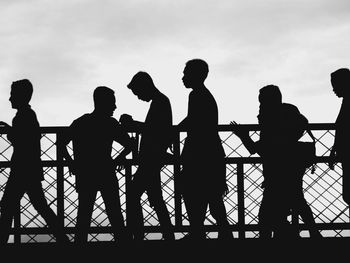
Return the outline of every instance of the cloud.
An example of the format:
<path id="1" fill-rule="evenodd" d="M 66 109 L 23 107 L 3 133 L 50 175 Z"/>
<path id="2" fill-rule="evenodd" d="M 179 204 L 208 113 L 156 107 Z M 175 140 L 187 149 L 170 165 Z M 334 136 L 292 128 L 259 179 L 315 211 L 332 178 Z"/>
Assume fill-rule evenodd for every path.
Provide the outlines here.
<path id="1" fill-rule="evenodd" d="M 324 92 L 325 88 L 320 89 L 323 80 L 322 76 L 331 68 L 349 61 L 348 57 L 347 36 L 350 9 L 347 1 L 307 1 L 278 1 L 274 0 L 256 1 L 160 1 L 83 1 L 79 0 L 61 1 L 1 1 L 0 6 L 0 17 L 1 29 L 0 72 L 3 77 L 0 81 L 0 96 L 7 96 L 9 83 L 14 79 L 25 77 L 32 79 L 42 105 L 55 105 L 54 100 L 77 100 L 77 107 L 86 108 L 87 103 L 80 99 L 88 96 L 95 85 L 107 83 L 122 88 L 135 71 L 141 68 L 149 70 L 161 87 L 165 87 L 172 100 L 176 111 L 184 113 L 185 101 L 179 90 L 182 67 L 186 60 L 193 57 L 203 57 L 210 63 L 211 71 L 209 82 L 212 86 L 241 86 L 243 99 L 253 95 L 258 86 L 270 81 L 275 81 L 292 88 L 294 96 L 308 96 L 320 92 Z M 224 91 L 214 89 L 223 108 L 229 108 Z M 48 109 L 53 117 L 58 108 Z M 122 109 L 128 111 L 127 105 L 121 101 Z M 125 91 L 120 91 L 121 96 L 127 96 Z"/>

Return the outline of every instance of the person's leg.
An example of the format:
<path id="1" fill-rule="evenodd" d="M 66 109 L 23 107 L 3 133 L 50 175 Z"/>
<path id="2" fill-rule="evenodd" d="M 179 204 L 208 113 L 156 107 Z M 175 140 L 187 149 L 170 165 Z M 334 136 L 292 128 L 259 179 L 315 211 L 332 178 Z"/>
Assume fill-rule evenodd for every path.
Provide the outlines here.
<path id="1" fill-rule="evenodd" d="M 342 163 L 342 192 L 344 203 L 345 201 L 347 205 L 350 205 L 350 165 L 347 161 L 343 160 Z"/>
<path id="2" fill-rule="evenodd" d="M 322 236 L 319 231 L 316 227 L 315 219 L 314 219 L 312 210 L 311 209 L 304 197 L 302 192 L 301 190 L 301 195 L 298 199 L 297 203 L 295 207 L 295 211 L 299 214 L 307 227 L 311 238 L 318 238 L 322 237 Z"/>
<path id="3" fill-rule="evenodd" d="M 171 240 L 175 240 L 175 236 L 173 231 L 172 230 L 172 225 L 167 207 L 163 198 L 161 185 L 160 170 L 157 170 L 153 171 L 154 175 L 149 179 L 153 181 L 151 183 L 150 181 L 147 189 L 147 193 L 150 204 L 154 209 L 157 215 L 163 234 L 163 239 L 171 241 Z"/>
<path id="4" fill-rule="evenodd" d="M 218 239 L 229 239 L 233 238 L 233 236 L 232 232 L 229 227 L 229 223 L 227 219 L 227 216 L 226 209 L 222 195 L 220 193 L 213 196 L 212 197 L 209 202 L 209 208 L 212 215 L 216 221 L 219 228 L 218 237 Z"/>
<path id="5" fill-rule="evenodd" d="M 208 205 L 208 200 L 206 196 L 198 190 L 197 194 L 193 193 L 187 198 L 186 207 L 187 211 L 189 211 L 190 227 L 191 231 L 190 229 L 191 240 L 203 240 L 206 238 L 206 234 L 204 228 L 204 222 Z"/>
<path id="6" fill-rule="evenodd" d="M 45 197 L 44 192 L 42 188 L 41 182 L 32 182 L 27 191 L 27 194 L 33 206 L 37 211 L 43 218 L 51 230 L 56 239 L 57 242 L 69 242 L 69 238 L 64 234 L 64 230 L 63 225 L 60 225 L 58 218 L 54 212 L 49 206 Z"/>
<path id="7" fill-rule="evenodd" d="M 129 219 L 130 217 L 131 230 L 134 240 L 142 241 L 144 238 L 144 229 L 143 214 L 143 210 L 140 202 L 142 194 L 145 192 L 145 177 L 140 166 L 133 179 L 129 188 L 131 190 L 127 194 L 128 202 L 130 205 L 128 206 L 129 210 L 127 213 Z"/>
<path id="8" fill-rule="evenodd" d="M 115 241 L 119 240 L 124 241 L 129 241 L 131 238 L 125 226 L 124 219 L 121 208 L 118 183 L 115 179 L 106 185 L 105 184 L 101 190 L 101 195 L 104 201 L 106 212 L 113 230 L 114 236 Z"/>
<path id="9" fill-rule="evenodd" d="M 14 215 L 16 212 L 16 208 L 20 205 L 20 201 L 25 191 L 24 190 L 21 184 L 20 184 L 14 180 L 10 177 L 7 182 L 1 202 L 1 206 L 0 227 L 0 244 L 7 244 L 9 237 L 9 233 Z"/>
<path id="10" fill-rule="evenodd" d="M 258 214 L 259 226 L 259 237 L 262 239 L 271 239 L 273 235 L 274 223 L 273 199 L 273 195 L 270 189 L 269 188 L 265 188 L 263 193 L 262 200 L 260 205 Z"/>
<path id="11" fill-rule="evenodd" d="M 75 239 L 75 243 L 80 243 L 78 244 L 86 243 L 88 238 L 88 233 L 91 222 L 91 219 L 93 211 L 94 204 L 97 192 L 97 190 L 93 189 L 88 189 L 80 188 L 78 194 L 78 200 L 79 200 L 77 217 L 76 228 Z"/>

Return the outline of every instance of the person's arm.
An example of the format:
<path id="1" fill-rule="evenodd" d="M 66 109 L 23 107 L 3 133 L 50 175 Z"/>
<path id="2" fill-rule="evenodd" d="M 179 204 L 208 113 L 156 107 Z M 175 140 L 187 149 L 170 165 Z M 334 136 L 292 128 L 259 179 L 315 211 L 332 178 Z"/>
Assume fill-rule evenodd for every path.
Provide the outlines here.
<path id="1" fill-rule="evenodd" d="M 61 146 L 63 158 L 67 161 L 67 164 L 69 169 L 72 174 L 75 174 L 76 170 L 75 171 L 74 161 L 70 154 L 69 153 L 67 149 L 68 145 L 72 140 L 71 135 L 69 131 L 66 131 L 63 135 L 61 141 Z"/>
<path id="2" fill-rule="evenodd" d="M 335 137 L 333 145 L 331 148 L 330 154 L 329 157 L 330 159 L 328 163 L 328 167 L 332 170 L 334 170 L 334 166 L 336 161 L 336 157 L 337 153 L 336 148 L 337 142 L 336 144 L 337 138 L 337 133 L 335 130 Z"/>
<path id="3" fill-rule="evenodd" d="M 122 167 L 126 160 L 126 156 L 133 150 L 135 144 L 135 140 L 129 136 L 129 135 L 119 124 L 119 128 L 115 130 L 116 137 L 113 139 L 117 142 L 123 146 L 124 148 L 113 161 L 115 167 Z"/>
<path id="4" fill-rule="evenodd" d="M 8 124 L 6 122 L 0 121 L 0 126 L 4 126 L 8 131 L 7 135 L 7 139 L 12 143 L 13 137 L 12 139 L 11 129 L 12 127 Z"/>
<path id="5" fill-rule="evenodd" d="M 127 114 L 122 114 L 120 117 L 119 121 L 121 125 L 125 128 L 140 129 L 144 126 L 144 123 L 139 121 L 134 120 L 131 115 Z"/>
<path id="6" fill-rule="evenodd" d="M 249 131 L 245 129 L 240 128 L 236 122 L 235 121 L 231 121 L 230 123 L 234 134 L 240 138 L 243 144 L 249 152 L 250 154 L 254 154 L 258 152 L 257 146 L 256 142 L 253 141 L 249 135 Z"/>
<path id="7" fill-rule="evenodd" d="M 185 117 L 178 125 L 177 124 L 178 128 L 186 128 L 188 125 L 188 117 Z"/>

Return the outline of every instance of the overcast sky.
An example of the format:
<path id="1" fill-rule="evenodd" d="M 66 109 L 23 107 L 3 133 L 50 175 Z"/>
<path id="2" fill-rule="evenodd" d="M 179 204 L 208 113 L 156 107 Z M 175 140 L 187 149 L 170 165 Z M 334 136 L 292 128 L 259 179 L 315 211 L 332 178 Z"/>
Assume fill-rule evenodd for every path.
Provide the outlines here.
<path id="1" fill-rule="evenodd" d="M 206 84 L 215 96 L 219 107 L 220 123 L 225 124 L 232 120 L 242 123 L 255 123 L 258 109 L 257 96 L 259 88 L 270 83 L 280 86 L 285 101 L 293 103 L 313 122 L 334 122 L 342 101 L 333 94 L 328 75 L 338 67 L 350 67 L 350 0 L 257 0 L 253 1 L 223 0 L 218 1 L 198 0 L 125 1 L 39 0 L 0 0 L 0 120 L 10 122 L 15 113 L 8 100 L 11 82 L 23 78 L 29 78 L 35 87 L 31 105 L 36 110 L 41 126 L 65 126 L 84 113 L 93 110 L 92 93 L 96 86 L 105 85 L 115 90 L 117 99 L 117 109 L 114 116 L 118 119 L 121 113 L 129 113 L 139 120 L 143 120 L 150 104 L 138 100 L 125 86 L 138 70 L 146 71 L 152 76 L 157 87 L 169 97 L 172 103 L 175 125 L 186 116 L 188 93 L 181 80 L 184 63 L 191 58 L 202 58 L 208 62 L 210 70 Z"/>

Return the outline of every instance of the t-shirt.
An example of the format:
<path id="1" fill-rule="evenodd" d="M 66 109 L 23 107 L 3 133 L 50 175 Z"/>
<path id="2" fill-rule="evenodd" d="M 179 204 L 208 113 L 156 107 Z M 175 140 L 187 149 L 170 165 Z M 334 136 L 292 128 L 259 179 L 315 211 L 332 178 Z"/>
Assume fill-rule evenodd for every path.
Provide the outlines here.
<path id="1" fill-rule="evenodd" d="M 41 151 L 40 138 L 41 140 L 40 127 L 35 113 L 29 104 L 28 106 L 22 109 L 18 110 L 12 121 L 12 127 L 8 135 L 8 140 L 12 143 L 13 149 L 13 153 L 11 159 L 11 173 L 24 179 L 27 178 L 31 180 L 44 180 L 41 162 Z"/>
<path id="2" fill-rule="evenodd" d="M 153 98 L 148 112 L 143 126 L 143 130 L 141 136 L 139 155 L 140 161 L 144 163 L 146 162 L 148 163 L 153 162 L 159 163 L 165 155 L 167 149 L 170 145 L 172 136 L 172 112 L 171 105 L 169 99 L 165 95 L 160 92 L 158 92 L 156 96 Z"/>
<path id="3" fill-rule="evenodd" d="M 85 114 L 73 121 L 69 128 L 69 135 L 72 140 L 73 150 L 73 155 L 77 174 L 82 180 L 91 181 L 100 181 L 110 176 L 114 176 L 115 173 L 112 161 L 112 149 L 113 141 L 116 141 L 122 145 L 124 145 L 128 143 L 130 139 L 129 135 L 125 132 L 118 121 L 112 117 L 108 117 L 100 116 L 93 112 L 94 113 Z"/>

